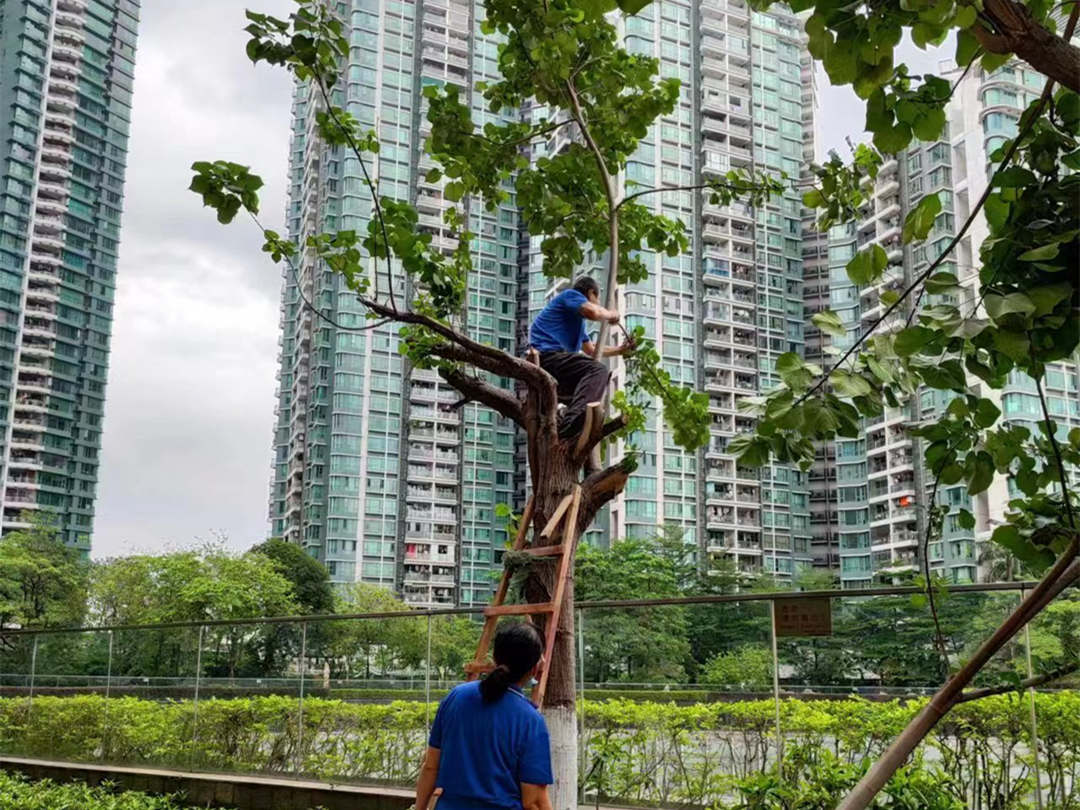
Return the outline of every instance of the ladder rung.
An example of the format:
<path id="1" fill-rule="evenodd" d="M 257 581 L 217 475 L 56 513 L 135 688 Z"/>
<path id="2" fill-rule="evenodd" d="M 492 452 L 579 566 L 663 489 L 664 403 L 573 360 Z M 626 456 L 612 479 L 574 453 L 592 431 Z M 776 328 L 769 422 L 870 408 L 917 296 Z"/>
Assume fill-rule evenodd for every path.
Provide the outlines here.
<path id="1" fill-rule="evenodd" d="M 520 604 L 493 606 L 485 607 L 484 612 L 485 617 L 496 616 L 523 615 L 542 613 L 552 613 L 554 610 L 554 604 L 550 602 L 544 603 Z"/>
<path id="2" fill-rule="evenodd" d="M 564 548 L 563 544 L 555 545 L 535 547 L 527 547 L 521 550 L 533 556 L 551 556 L 562 555 Z"/>
<path id="3" fill-rule="evenodd" d="M 482 674 L 490 672 L 494 669 L 494 664 L 491 662 L 486 662 L 473 661 L 465 664 L 464 671 L 469 674 Z"/>

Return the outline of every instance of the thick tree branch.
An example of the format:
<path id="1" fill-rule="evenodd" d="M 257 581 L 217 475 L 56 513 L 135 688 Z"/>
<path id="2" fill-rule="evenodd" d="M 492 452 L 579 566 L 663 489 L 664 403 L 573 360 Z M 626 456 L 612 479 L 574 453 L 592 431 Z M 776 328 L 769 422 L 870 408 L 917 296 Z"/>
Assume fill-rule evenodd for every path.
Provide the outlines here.
<path id="1" fill-rule="evenodd" d="M 441 346 L 437 353 L 448 359 L 471 363 L 493 373 L 514 378 L 523 382 L 536 392 L 542 412 L 554 413 L 557 406 L 556 385 L 553 377 L 538 366 L 491 346 L 473 340 L 434 318 L 407 310 L 398 310 L 370 299 L 361 298 L 361 303 L 375 313 L 397 322 L 423 326 L 469 353 L 468 359 Z"/>
<path id="2" fill-rule="evenodd" d="M 512 419 L 518 424 L 525 424 L 525 419 L 522 409 L 522 404 L 511 391 L 505 391 L 476 376 L 462 372 L 456 368 L 439 368 L 437 374 L 463 394 L 466 403 L 471 400 L 485 405 L 508 419 Z"/>
<path id="3" fill-rule="evenodd" d="M 976 700 L 995 695 L 1017 692 L 1051 683 L 1061 679 L 1075 672 L 1080 669 L 1080 662 L 1074 662 L 1051 671 L 1042 675 L 1036 676 L 1016 683 L 970 690 L 964 692 L 956 702 L 959 704 Z"/>
<path id="4" fill-rule="evenodd" d="M 520 425 L 524 425 L 524 417 L 520 401 L 512 393 L 496 387 L 474 375 L 467 374 L 457 369 L 439 368 L 438 373 L 444 380 L 465 396 L 466 401 L 476 401 L 489 407 L 501 415 Z"/>
<path id="5" fill-rule="evenodd" d="M 1026 6 L 1014 0 L 986 0 L 983 6 L 982 18 L 994 26 L 991 30 L 977 23 L 969 29 L 981 46 L 987 51 L 997 54 L 1014 54 L 1047 77 L 1076 92 L 1080 92 L 1080 49 L 1069 41 L 1073 32 L 1067 31 L 1063 37 L 1054 34 L 1034 19 Z"/>

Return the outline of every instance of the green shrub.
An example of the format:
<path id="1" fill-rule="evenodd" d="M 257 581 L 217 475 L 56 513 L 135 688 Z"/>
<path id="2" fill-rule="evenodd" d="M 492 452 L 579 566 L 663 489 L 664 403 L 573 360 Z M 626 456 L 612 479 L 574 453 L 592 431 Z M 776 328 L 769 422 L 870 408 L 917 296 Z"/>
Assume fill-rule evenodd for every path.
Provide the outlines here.
<path id="1" fill-rule="evenodd" d="M 415 779 L 436 705 L 416 701 L 375 704 L 307 697 L 302 708 L 295 697 L 273 696 L 199 701 L 197 730 L 191 701 L 157 701 L 89 695 L 69 698 L 38 696 L 31 705 L 23 698 L 0 699 L 0 751 L 14 755 L 234 771 L 307 774 L 330 780 L 360 780 L 407 784 Z M 584 702 L 584 754 L 580 771 L 587 790 L 614 801 L 722 807 L 725 801 L 768 784 L 776 764 L 775 707 L 771 700 L 679 704 L 614 699 Z M 909 793 L 929 783 L 956 801 L 1004 809 L 1028 807 L 1033 762 L 1027 695 L 992 697 L 957 707 L 935 730 L 923 748 L 934 765 L 913 765 L 907 778 Z M 797 772 L 816 792 L 849 775 L 882 752 L 925 701 L 789 700 L 780 703 L 785 742 L 785 785 Z M 1038 693 L 1039 751 L 1047 808 L 1080 808 L 1080 692 Z M 812 758 L 806 751 L 827 753 L 831 760 Z M 909 807 L 898 799 L 890 807 Z"/>
<path id="2" fill-rule="evenodd" d="M 91 787 L 81 783 L 56 784 L 48 780 L 31 782 L 20 776 L 0 771 L 0 810 L 58 810 L 62 808 L 74 810 L 180 810 L 186 807 L 179 796 L 154 796 L 136 791 L 116 791 L 109 786 Z"/>

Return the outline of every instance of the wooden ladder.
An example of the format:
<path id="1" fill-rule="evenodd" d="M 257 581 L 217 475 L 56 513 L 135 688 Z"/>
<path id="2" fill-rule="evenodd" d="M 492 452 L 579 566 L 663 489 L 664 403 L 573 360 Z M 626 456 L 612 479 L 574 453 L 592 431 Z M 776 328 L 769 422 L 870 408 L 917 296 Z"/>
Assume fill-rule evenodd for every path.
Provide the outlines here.
<path id="1" fill-rule="evenodd" d="M 549 542 L 558 537 L 559 543 L 550 545 L 527 545 L 526 541 L 534 510 L 534 498 L 527 502 L 512 550 L 525 552 L 535 556 L 558 556 L 558 569 L 552 602 L 504 605 L 510 582 L 510 573 L 505 567 L 493 603 L 484 610 L 485 619 L 475 658 L 465 666 L 468 681 L 474 680 L 481 674 L 490 672 L 495 666 L 486 658 L 500 617 L 515 615 L 531 616 L 535 614 L 545 614 L 548 618 L 545 635 L 544 652 L 545 665 L 541 673 L 538 685 L 532 690 L 532 701 L 539 709 L 543 705 L 566 585 L 571 572 L 577 544 L 576 527 L 582 492 L 580 485 L 575 485 L 573 491 L 562 499 L 540 534 L 540 540 Z"/>

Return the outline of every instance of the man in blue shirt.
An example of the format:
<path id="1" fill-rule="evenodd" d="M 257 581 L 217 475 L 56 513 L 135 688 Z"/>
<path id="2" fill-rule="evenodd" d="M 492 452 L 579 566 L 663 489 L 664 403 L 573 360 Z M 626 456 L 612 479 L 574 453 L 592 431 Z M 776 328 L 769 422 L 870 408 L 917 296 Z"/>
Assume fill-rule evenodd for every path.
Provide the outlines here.
<path id="1" fill-rule="evenodd" d="M 557 380 L 559 399 L 570 398 L 569 406 L 559 422 L 559 436 L 563 439 L 571 438 L 583 430 L 587 406 L 593 402 L 603 401 L 610 373 L 604 364 L 595 359 L 596 349 L 585 329 L 584 320 L 606 321 L 614 325 L 619 322 L 619 314 L 599 305 L 599 287 L 591 277 L 579 277 L 570 288 L 556 295 L 533 321 L 529 338 L 530 346 L 540 352 L 540 366 Z M 603 356 L 621 355 L 634 348 L 631 342 L 615 347 L 605 347 Z"/>

